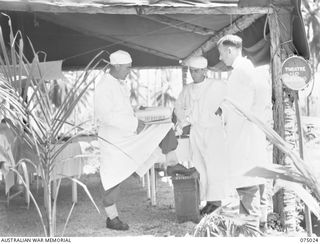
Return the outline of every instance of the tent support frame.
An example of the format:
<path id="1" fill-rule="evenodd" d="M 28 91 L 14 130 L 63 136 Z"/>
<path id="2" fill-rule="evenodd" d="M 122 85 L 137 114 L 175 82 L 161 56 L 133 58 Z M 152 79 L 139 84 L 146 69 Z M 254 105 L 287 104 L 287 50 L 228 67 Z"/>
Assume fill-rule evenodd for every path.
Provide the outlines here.
<path id="1" fill-rule="evenodd" d="M 237 20 L 227 27 L 223 29 L 210 38 L 198 48 L 185 58 L 185 63 L 190 57 L 194 56 L 198 56 L 202 55 L 210 50 L 216 46 L 220 38 L 227 34 L 234 34 L 247 28 L 248 27 L 259 18 L 263 16 L 262 14 L 253 14 L 249 15 L 245 15 L 237 19 Z"/>

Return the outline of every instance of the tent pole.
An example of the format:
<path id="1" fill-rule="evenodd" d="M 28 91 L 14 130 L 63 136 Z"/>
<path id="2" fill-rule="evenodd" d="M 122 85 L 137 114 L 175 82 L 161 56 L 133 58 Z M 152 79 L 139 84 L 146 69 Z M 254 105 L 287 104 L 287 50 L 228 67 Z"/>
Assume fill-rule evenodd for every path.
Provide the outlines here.
<path id="1" fill-rule="evenodd" d="M 184 59 L 184 62 L 187 62 L 188 59 L 193 56 L 200 56 L 209 51 L 216 46 L 217 43 L 220 39 L 221 38 L 227 34 L 234 34 L 241 31 L 245 29 L 251 25 L 258 19 L 264 15 L 261 14 L 252 14 L 248 15 L 245 15 L 241 17 L 240 17 L 236 20 L 230 25 L 218 32 L 199 47 L 196 49 Z"/>
<path id="2" fill-rule="evenodd" d="M 270 52 L 270 58 L 271 56 L 270 64 L 272 80 L 272 100 L 273 106 L 272 108 L 273 112 L 274 130 L 283 138 L 285 138 L 284 106 L 283 95 L 283 87 L 280 74 L 281 74 L 281 59 L 280 36 L 280 29 L 277 15 L 271 14 L 268 18 L 269 27 L 270 31 L 270 45 L 271 43 Z M 273 146 L 273 163 L 276 164 L 284 165 L 285 155 L 277 148 Z M 281 214 L 281 196 L 278 192 L 274 197 L 273 206 L 274 212 Z"/>
<path id="3" fill-rule="evenodd" d="M 271 42 L 271 47 L 270 49 L 271 53 L 272 87 L 273 110 L 274 128 L 278 134 L 294 147 L 294 138 L 288 134 L 287 136 L 285 132 L 286 131 L 293 133 L 295 131 L 290 129 L 294 122 L 294 118 L 291 114 L 294 110 L 291 106 L 292 102 L 295 102 L 295 112 L 298 121 L 300 118 L 299 106 L 296 93 L 289 90 L 285 93 L 285 90 L 282 84 L 281 73 L 282 61 L 288 56 L 293 54 L 292 49 L 294 48 L 292 43 L 286 42 L 286 36 L 284 39 L 280 39 L 280 35 L 281 31 L 285 31 L 279 26 L 279 17 L 283 22 L 288 16 L 282 16 L 274 12 L 268 17 Z M 288 232 L 295 231 L 295 226 L 294 215 L 291 210 L 296 205 L 295 200 L 294 193 L 286 189 L 282 189 L 275 197 L 274 206 L 275 212 L 281 213 L 281 222 L 283 226 Z M 274 147 L 273 152 L 273 163 L 289 166 L 284 154 Z M 306 209 L 306 223 L 308 235 L 310 235 L 311 228 L 310 215 L 308 216 L 309 209 Z M 302 144 L 300 146 L 300 154 L 303 158 L 303 151 Z M 301 129 L 298 124 L 298 129 L 301 130 Z M 287 38 L 290 38 L 289 34 Z M 299 145 L 300 143 L 300 138 L 299 139 Z"/>
<path id="4" fill-rule="evenodd" d="M 271 61 L 270 65 L 271 69 L 272 81 L 272 90 L 273 112 L 274 128 L 277 133 L 283 138 L 285 138 L 285 127 L 284 114 L 283 91 L 283 87 L 281 79 L 281 59 L 280 36 L 280 30 L 279 25 L 278 18 L 276 14 L 271 14 L 268 18 L 269 24 L 271 43 L 270 51 Z M 273 163 L 284 165 L 284 155 L 281 151 L 274 147 L 273 152 Z"/>
<path id="5" fill-rule="evenodd" d="M 213 35 L 217 32 L 216 31 L 197 25 L 191 24 L 180 20 L 165 16 L 166 15 L 143 15 L 142 17 L 152 20 L 156 22 L 171 26 L 171 27 L 196 34 L 202 35 L 206 36 Z"/>
<path id="6" fill-rule="evenodd" d="M 226 14 L 239 15 L 255 13 L 264 14 L 271 13 L 273 8 L 261 6 L 249 7 L 251 6 L 241 7 L 232 5 L 228 6 L 213 6 L 207 7 L 194 5 L 188 6 L 177 4 L 174 6 L 166 6 L 154 4 L 136 5 L 123 5 L 119 4 L 115 5 L 108 3 L 110 1 L 60 1 L 56 4 L 51 0 L 40 0 L 35 3 L 31 3 L 30 1 L 12 0 L 11 1 L 5 0 L 0 0 L 1 10 L 4 11 L 15 11 L 36 12 L 67 13 L 106 14 L 126 14 L 133 15 L 176 14 Z"/>

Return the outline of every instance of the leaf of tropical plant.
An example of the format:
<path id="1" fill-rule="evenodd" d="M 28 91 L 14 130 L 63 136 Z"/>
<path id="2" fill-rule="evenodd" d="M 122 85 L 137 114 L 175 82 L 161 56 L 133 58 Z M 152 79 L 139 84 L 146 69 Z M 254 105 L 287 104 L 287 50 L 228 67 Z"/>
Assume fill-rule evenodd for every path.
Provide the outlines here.
<path id="1" fill-rule="evenodd" d="M 70 218 L 76 203 L 74 201 L 73 203 L 70 210 L 68 215 L 63 229 L 61 237 L 62 236 L 63 237 L 68 223 L 69 223 Z"/>
<path id="2" fill-rule="evenodd" d="M 22 161 L 18 167 L 17 165 L 17 168 L 21 167 L 25 181 L 26 193 L 26 199 L 25 199 L 27 203 L 27 209 L 29 209 L 30 203 L 30 193 L 29 195 L 30 189 L 30 185 L 29 176 L 26 164 L 23 162 Z"/>
<path id="3" fill-rule="evenodd" d="M 296 153 L 291 150 L 291 148 L 286 141 L 279 136 L 274 130 L 270 128 L 261 121 L 250 112 L 242 108 L 229 99 L 225 99 L 222 106 L 228 106 L 253 123 L 264 132 L 270 141 L 283 152 L 290 157 L 294 166 L 305 180 L 304 184 L 308 186 L 314 193 L 318 200 L 320 200 L 320 185 L 318 180 L 307 165 Z"/>
<path id="4" fill-rule="evenodd" d="M 56 221 L 56 217 L 57 203 L 58 195 L 61 183 L 61 179 L 62 179 L 61 177 L 58 181 L 58 182 L 55 193 L 54 197 L 53 206 L 52 217 L 54 220 L 54 224 Z"/>
<path id="5" fill-rule="evenodd" d="M 35 199 L 31 191 L 29 189 L 29 193 L 30 197 L 34 203 L 37 211 L 40 218 L 41 223 L 44 230 L 45 237 L 46 235 L 47 237 L 47 232 L 45 223 L 44 223 L 42 214 L 38 204 Z M 17 174 L 17 175 L 21 181 L 23 185 L 27 188 L 26 184 L 23 178 L 19 172 L 15 169 L 14 168 L 10 168 L 10 170 Z"/>
<path id="6" fill-rule="evenodd" d="M 85 191 L 87 195 L 97 210 L 100 215 L 100 211 L 92 197 L 86 185 L 81 182 L 78 180 L 77 179 L 66 176 L 63 176 L 62 174 L 62 176 L 67 178 L 75 182 L 82 187 Z"/>
<path id="7" fill-rule="evenodd" d="M 51 157 L 51 160 L 54 161 L 59 154 L 75 139 L 81 136 L 83 136 L 79 133 L 72 136 L 66 141 L 62 143 L 62 139 L 64 138 L 60 138 L 60 139 L 56 141 L 52 141 L 50 150 L 49 151 L 50 153 L 54 152 L 53 153 Z M 69 131 L 71 131 L 80 126 L 76 126 Z M 83 123 L 85 123 L 84 121 Z"/>
<path id="8" fill-rule="evenodd" d="M 53 135 L 58 135 L 60 130 L 64 123 L 70 115 L 77 103 L 81 98 L 88 88 L 93 82 L 94 78 L 89 81 L 86 80 L 87 75 L 88 74 L 84 75 L 82 79 L 78 79 L 63 102 L 62 106 L 60 106 L 55 114 L 53 119 L 53 123 L 51 128 Z M 94 58 L 88 65 L 86 68 L 84 73 L 89 73 L 87 72 L 91 66 L 98 58 L 103 52 L 99 52 Z M 97 64 L 94 64 L 92 68 L 94 68 L 101 62 L 97 62 Z M 81 87 L 85 87 L 83 88 L 81 90 Z"/>
<path id="9" fill-rule="evenodd" d="M 83 125 L 89 121 L 85 121 L 80 123 L 76 125 L 66 121 L 63 122 L 61 121 L 63 123 L 67 125 L 69 125 L 73 127 L 62 135 L 60 136 L 68 135 L 72 134 L 70 133 L 76 130 L 76 129 L 80 129 L 83 130 L 82 125 Z M 72 136 L 71 137 L 67 142 L 70 140 L 70 141 L 82 135 L 79 133 L 77 134 L 76 134 Z M 61 140 L 63 139 L 62 136 L 60 140 L 59 138 L 56 142 L 56 144 L 58 144 L 63 141 Z M 53 137 L 54 138 L 58 138 L 58 135 L 54 134 Z"/>
<path id="10" fill-rule="evenodd" d="M 260 177 L 268 179 L 281 179 L 295 182 L 300 183 L 305 183 L 305 179 L 301 178 L 303 177 L 294 176 L 290 173 L 289 169 L 279 165 L 271 164 L 272 165 L 267 165 L 264 167 L 255 167 L 248 171 L 244 174 L 245 176 L 256 177 Z"/>
<path id="11" fill-rule="evenodd" d="M 0 45 L 2 50 L 2 54 L 4 58 L 5 63 L 7 64 L 11 64 L 10 60 L 9 62 L 9 57 L 7 51 L 7 50 L 3 36 L 2 28 L 0 26 Z M 13 76 L 12 75 L 10 71 L 10 69 L 6 70 L 8 71 L 8 78 L 9 76 L 11 80 Z"/>
<path id="12" fill-rule="evenodd" d="M 254 217 L 241 214 L 231 214 L 223 212 L 223 207 L 220 211 L 214 212 L 209 215 L 205 216 L 196 227 L 194 236 L 203 236 L 203 233 L 208 233 L 206 228 L 210 228 L 210 235 L 225 236 L 233 236 L 233 237 L 241 235 L 248 236 L 261 236 L 262 233 L 254 226 L 249 223 L 256 221 Z"/>
<path id="13" fill-rule="evenodd" d="M 36 171 L 37 169 L 36 163 L 35 165 L 30 159 L 25 158 L 21 158 L 16 164 L 15 167 L 17 167 L 23 163 L 27 163 L 33 166 Z"/>

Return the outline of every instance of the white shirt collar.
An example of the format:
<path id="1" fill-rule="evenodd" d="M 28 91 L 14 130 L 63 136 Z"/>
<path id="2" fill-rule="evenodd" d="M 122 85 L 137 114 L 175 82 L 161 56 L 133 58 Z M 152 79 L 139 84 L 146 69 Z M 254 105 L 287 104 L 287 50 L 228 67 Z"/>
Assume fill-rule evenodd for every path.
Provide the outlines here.
<path id="1" fill-rule="evenodd" d="M 236 57 L 232 65 L 233 68 L 236 68 L 241 62 L 241 60 L 245 57 L 243 57 L 240 55 Z"/>
<path id="2" fill-rule="evenodd" d="M 109 74 L 113 79 L 118 81 L 120 85 L 125 86 L 126 84 L 126 80 L 123 80 L 115 78 L 114 76 L 109 73 Z"/>

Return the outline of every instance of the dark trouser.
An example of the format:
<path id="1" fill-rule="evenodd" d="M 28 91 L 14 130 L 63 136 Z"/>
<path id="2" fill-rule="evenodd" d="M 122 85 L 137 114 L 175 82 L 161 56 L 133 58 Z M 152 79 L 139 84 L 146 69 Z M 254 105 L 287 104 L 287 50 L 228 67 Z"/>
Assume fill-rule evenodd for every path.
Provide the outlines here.
<path id="1" fill-rule="evenodd" d="M 163 154 L 166 154 L 176 149 L 178 144 L 178 142 L 174 132 L 171 128 L 166 135 L 160 143 L 159 146 L 161 149 Z M 116 203 L 118 199 L 120 191 L 120 184 L 117 185 L 103 192 L 103 205 L 104 207 L 108 207 Z"/>
<path id="2" fill-rule="evenodd" d="M 261 208 L 260 224 L 262 225 L 267 222 L 268 206 L 268 195 L 266 190 L 266 186 L 265 184 L 261 184 L 259 185 L 260 195 L 260 210 Z"/>
<path id="3" fill-rule="evenodd" d="M 259 222 L 262 224 L 267 222 L 267 212 L 268 202 L 266 189 L 265 184 L 259 184 L 261 185 L 248 186 L 250 187 L 237 188 L 237 191 L 239 195 L 240 199 L 240 213 L 250 215 L 256 219 L 252 222 L 255 226 L 259 226 Z"/>
<path id="4" fill-rule="evenodd" d="M 104 207 L 108 207 L 114 204 L 115 204 L 118 199 L 120 191 L 120 184 L 117 185 L 103 192 L 103 205 Z"/>
<path id="5" fill-rule="evenodd" d="M 177 148 L 178 144 L 178 141 L 173 130 L 174 129 L 170 129 L 166 135 L 160 143 L 159 146 L 161 149 L 163 154 L 167 154 L 171 151 L 173 151 Z"/>

